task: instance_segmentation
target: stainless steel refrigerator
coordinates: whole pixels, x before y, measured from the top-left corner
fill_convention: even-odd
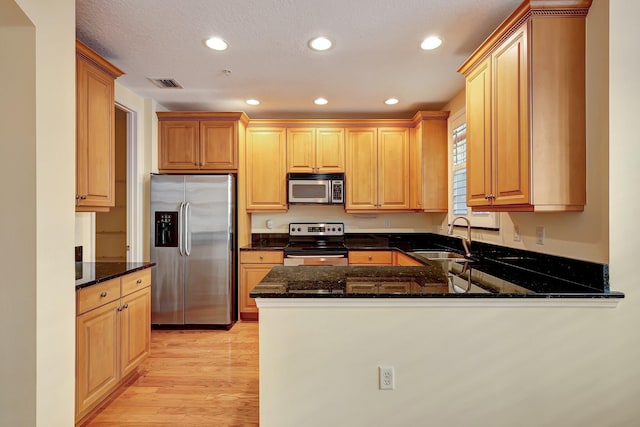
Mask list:
[[[237,318],[235,306],[235,181],[233,175],[151,175],[151,232],[150,259],[157,264],[152,271],[152,325],[205,325],[231,327]]]

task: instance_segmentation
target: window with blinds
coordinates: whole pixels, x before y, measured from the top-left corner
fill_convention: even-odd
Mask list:
[[[452,134],[452,148],[451,167],[452,189],[450,205],[449,222],[453,217],[461,215],[465,216],[470,220],[472,227],[480,227],[490,229],[499,229],[499,215],[495,213],[483,212],[473,212],[467,206],[467,182],[466,169],[467,153],[466,124],[463,123],[453,129]]]
[[[453,215],[468,215],[468,209],[466,203],[466,124],[462,124],[453,130],[452,157],[453,195]]]

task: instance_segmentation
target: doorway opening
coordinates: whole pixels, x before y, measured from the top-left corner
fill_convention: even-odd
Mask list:
[[[129,248],[127,236],[128,189],[127,144],[129,113],[115,105],[115,205],[107,212],[96,213],[95,228],[95,261],[100,262],[127,262],[129,258]]]

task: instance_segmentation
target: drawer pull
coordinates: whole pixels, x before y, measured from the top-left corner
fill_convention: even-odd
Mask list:
[[[260,260],[263,260],[264,258],[265,257],[261,255],[259,256]]]
[[[369,260],[372,260],[372,256],[370,254],[368,257]]]
[[[142,283],[142,279],[138,279],[136,282],[137,284],[141,284]]]
[[[100,297],[104,298],[105,297],[107,296],[107,292],[105,291],[103,291],[100,295]]]

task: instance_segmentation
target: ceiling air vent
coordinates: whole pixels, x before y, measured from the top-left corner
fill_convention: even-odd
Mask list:
[[[148,78],[154,85],[160,88],[175,88],[180,89],[184,88],[174,79],[168,78]]]

